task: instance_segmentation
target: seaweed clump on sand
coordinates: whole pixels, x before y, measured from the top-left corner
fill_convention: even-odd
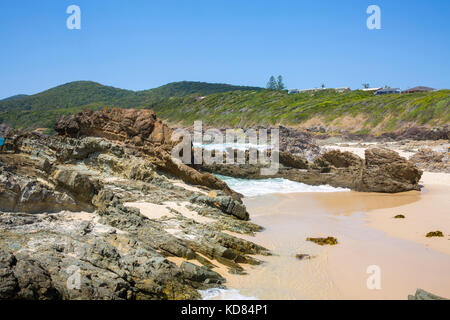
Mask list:
[[[428,232],[426,235],[426,237],[444,237],[443,233],[440,231],[434,231],[432,232]]]
[[[306,240],[306,241],[310,241],[322,246],[325,245],[337,245],[338,243],[337,239],[333,237],[321,238],[309,238],[309,236]]]

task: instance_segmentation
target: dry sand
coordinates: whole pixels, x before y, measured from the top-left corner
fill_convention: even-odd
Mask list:
[[[247,267],[248,276],[226,275],[229,288],[238,289],[241,294],[266,299],[405,299],[419,287],[439,295],[450,298],[450,256],[448,195],[450,191],[450,181],[447,175],[426,173],[423,178],[424,190],[397,194],[359,193],[354,192],[340,193],[309,193],[269,195],[244,199],[253,221],[267,229],[249,239],[272,250],[276,255],[272,257],[257,257],[265,261],[264,265]],[[381,290],[370,290],[367,286],[367,267],[377,265],[381,272]],[[334,236],[340,243],[335,246],[321,246],[305,241],[306,237],[319,237]],[[438,229],[445,233],[445,238],[426,238],[424,233]],[[295,254],[310,254],[316,258],[301,261],[295,258]],[[392,219],[396,214],[404,214],[406,219]]]
[[[425,186],[420,194],[420,200],[414,203],[405,204],[397,207],[393,210],[384,208],[385,209],[374,210],[368,213],[367,218],[369,226],[383,231],[391,236],[416,242],[430,248],[450,255],[450,174],[440,173],[426,173],[422,176],[421,183]],[[444,237],[440,237],[428,238],[424,236],[429,232],[438,230],[444,233]],[[405,215],[405,219],[394,219],[393,217],[398,214]]]
[[[141,214],[150,219],[160,219],[160,218],[173,216],[174,214],[171,209],[176,211],[185,217],[193,220],[199,223],[212,223],[216,220],[206,217],[200,215],[196,212],[187,208],[187,206],[195,207],[195,205],[191,203],[186,201],[178,203],[174,202],[166,202],[160,205],[148,202],[142,201],[137,202],[132,202],[124,203],[125,206],[129,207],[133,207],[139,209]]]

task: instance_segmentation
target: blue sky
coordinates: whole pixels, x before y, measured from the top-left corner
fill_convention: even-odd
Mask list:
[[[288,88],[307,88],[319,86],[323,83],[328,87],[349,86],[357,89],[363,83],[379,86],[388,85],[403,88],[418,85],[426,85],[438,88],[450,88],[450,0],[369,0],[296,1],[203,0],[165,1],[141,0],[126,1],[118,0],[103,1],[97,0],[17,0],[0,2],[0,98],[22,93],[31,94],[74,80],[91,80],[117,87],[135,90],[148,89],[174,81],[189,80],[261,86],[265,86],[270,75],[282,74]],[[66,25],[66,8],[73,4],[81,6],[81,30],[67,30]],[[368,30],[366,26],[367,7],[374,4],[381,8],[381,30]]]

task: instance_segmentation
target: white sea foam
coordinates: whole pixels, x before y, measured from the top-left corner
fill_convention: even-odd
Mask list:
[[[292,181],[282,178],[256,179],[241,179],[223,176],[221,175],[215,175],[220,179],[227,183],[230,188],[242,194],[246,197],[258,196],[267,194],[280,193],[289,193],[312,192],[343,192],[350,191],[350,189],[342,188],[337,188],[327,185],[313,186],[298,182]]]
[[[196,147],[200,147],[207,150],[215,150],[224,152],[229,148],[240,150],[248,150],[252,148],[259,150],[265,150],[269,148],[271,146],[264,145],[260,145],[248,143],[237,143],[211,144],[202,144],[194,143],[193,146]]]
[[[202,290],[199,291],[201,295],[203,300],[259,300],[255,297],[251,297],[240,294],[238,290],[234,289],[225,289],[214,288],[210,289]]]

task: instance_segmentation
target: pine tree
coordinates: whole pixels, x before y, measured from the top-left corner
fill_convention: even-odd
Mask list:
[[[280,74],[277,79],[277,83],[276,86],[277,90],[283,90],[285,89],[285,85],[284,85],[282,76]]]
[[[277,84],[274,76],[271,76],[268,83],[267,84],[267,89],[272,90],[276,90],[277,88]]]

